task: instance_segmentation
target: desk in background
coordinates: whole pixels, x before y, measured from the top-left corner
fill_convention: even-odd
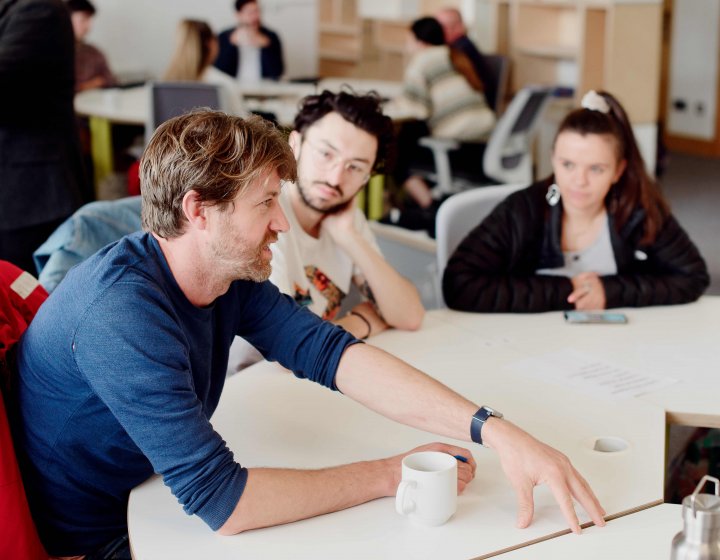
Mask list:
[[[94,177],[96,188],[104,178],[110,175],[114,169],[114,152],[112,136],[112,127],[116,124],[144,126],[147,120],[149,94],[145,86],[123,89],[117,88],[88,90],[75,94],[75,113],[88,118],[90,131],[90,148],[94,171]]]
[[[124,124],[146,126],[149,110],[149,93],[146,86],[125,89],[115,88],[90,90],[78,93],[75,98],[75,110],[80,115],[88,117],[91,136],[91,154],[94,165],[94,176],[96,186],[114,171],[114,150],[112,138],[112,125]],[[396,95],[399,83],[374,80],[362,80],[326,79],[317,84],[265,81],[247,85],[238,85],[237,91],[244,99],[245,106],[251,111],[274,114],[282,127],[292,128],[300,99],[305,96],[327,89],[336,91],[349,84],[357,93],[374,90],[387,97]],[[383,175],[374,175],[361,193],[358,203],[370,219],[379,219],[383,213],[383,201],[384,179]]]
[[[148,120],[150,96],[147,85],[128,89],[116,88],[88,90],[75,95],[75,111],[80,115],[89,117],[91,140],[91,154],[93,159],[96,185],[113,172],[114,152],[112,138],[112,125],[124,124],[145,126]],[[300,98],[315,91],[315,85],[264,81],[247,86],[238,86],[237,94],[243,96],[245,105],[248,110],[275,114],[281,126],[292,126],[298,103]]]

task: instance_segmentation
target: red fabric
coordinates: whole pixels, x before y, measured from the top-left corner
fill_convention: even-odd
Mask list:
[[[38,537],[28,506],[15,454],[7,417],[4,400],[0,394],[0,559],[35,560],[47,560],[48,557]],[[47,292],[38,284],[25,299],[10,287],[23,272],[18,268],[5,261],[0,261],[0,369],[6,376],[5,360],[7,353],[24,331],[37,310],[47,297]]]
[[[25,298],[10,287],[23,274],[22,270],[9,262],[0,260],[0,388],[8,386],[10,372],[7,366],[7,354],[10,349],[18,340],[43,302],[47,299],[48,295],[45,289],[39,283]]]
[[[48,295],[44,288],[39,283],[25,299],[9,287],[24,272],[20,269],[7,261],[0,261],[0,362],[4,361],[7,351],[19,338],[43,302],[47,299]]]
[[[140,182],[139,173],[140,163],[138,159],[137,161],[133,162],[129,168],[127,173],[128,187],[128,196],[140,195]]]
[[[3,399],[0,396],[0,553],[0,558],[6,559],[29,560],[47,560],[48,556],[39,539],[30,513],[18,467],[9,428]]]

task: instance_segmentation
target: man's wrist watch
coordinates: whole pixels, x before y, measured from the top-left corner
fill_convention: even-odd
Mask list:
[[[470,432],[472,441],[484,446],[482,438],[482,429],[486,421],[491,417],[495,417],[499,419],[503,418],[503,414],[496,410],[487,406],[481,406],[472,418]]]

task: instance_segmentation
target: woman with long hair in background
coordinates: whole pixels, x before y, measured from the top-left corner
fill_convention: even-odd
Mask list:
[[[696,300],[709,284],[707,267],[696,247],[673,216],[656,183],[647,173],[626,113],[618,101],[610,93],[590,91],[583,99],[582,107],[569,113],[561,124],[555,139],[552,156],[553,176],[512,194],[465,238],[449,261],[443,277],[443,295],[449,307],[465,311],[528,312],[577,309],[586,310],[685,303]]]

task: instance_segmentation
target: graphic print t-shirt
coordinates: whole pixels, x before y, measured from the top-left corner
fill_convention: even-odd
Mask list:
[[[330,236],[321,230],[320,238],[316,239],[304,232],[294,216],[287,187],[281,193],[280,202],[290,224],[290,231],[280,234],[278,242],[271,246],[273,251],[271,282],[276,285],[281,292],[291,296],[301,305],[306,306],[315,314],[330,321],[336,318],[343,300],[349,292],[353,281],[357,286],[365,282],[363,277],[348,255],[336,245]],[[366,219],[360,210],[356,210],[355,219],[355,226],[361,234],[376,250],[380,252]]]

